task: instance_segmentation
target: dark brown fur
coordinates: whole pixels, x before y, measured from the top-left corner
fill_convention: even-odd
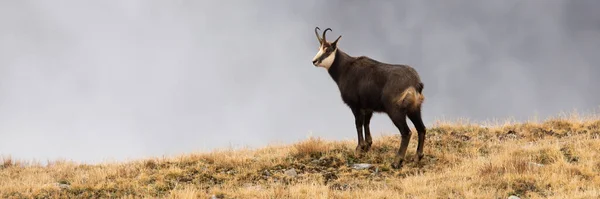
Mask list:
[[[358,142],[357,151],[368,152],[372,144],[369,125],[373,112],[379,112],[386,113],[400,131],[402,139],[400,147],[392,164],[392,168],[401,168],[411,134],[406,121],[407,116],[413,123],[418,133],[418,143],[416,157],[417,162],[423,157],[423,147],[425,139],[426,128],[421,117],[421,105],[425,99],[422,93],[424,85],[415,69],[407,65],[383,63],[365,56],[352,57],[337,48],[337,40],[331,43],[324,41],[328,51],[337,50],[335,60],[327,71],[338,86],[343,102],[350,107],[355,117],[355,124],[358,136]],[[363,126],[364,128],[364,139],[363,136]]]

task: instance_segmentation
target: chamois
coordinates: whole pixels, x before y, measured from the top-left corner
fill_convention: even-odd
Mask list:
[[[325,68],[338,87],[343,101],[351,110],[354,116],[356,129],[358,137],[357,153],[368,152],[372,144],[372,140],[369,126],[372,115],[379,112],[387,114],[401,133],[401,143],[391,166],[395,169],[401,168],[404,161],[407,148],[411,135],[411,131],[407,124],[406,116],[412,121],[418,133],[418,143],[416,155],[416,161],[420,161],[423,156],[423,147],[425,140],[426,128],[421,117],[421,106],[424,100],[422,92],[424,85],[415,69],[407,65],[384,63],[365,56],[352,57],[338,48],[338,42],[342,35],[332,42],[326,41],[326,32],[332,28],[324,29],[321,39],[318,33],[319,27],[315,27],[315,34],[320,44],[319,50],[312,61],[313,66]],[[363,136],[363,126],[364,128],[364,139]]]

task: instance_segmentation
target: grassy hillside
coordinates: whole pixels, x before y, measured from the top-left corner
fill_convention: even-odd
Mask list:
[[[23,165],[17,161],[6,159],[0,167],[0,198],[57,198],[61,197],[104,198],[209,198],[213,195],[217,198],[506,198],[513,194],[524,198],[600,198],[600,121],[597,117],[584,119],[571,117],[540,122],[486,126],[464,123],[439,123],[428,128],[424,159],[419,164],[412,161],[416,147],[416,132],[410,142],[406,165],[400,170],[391,169],[390,164],[401,140],[396,132],[388,136],[376,137],[371,151],[363,155],[354,154],[356,140],[329,141],[312,138],[287,146],[270,146],[255,150],[226,150],[200,154],[191,154],[178,157],[149,159],[129,162],[92,165],[82,165],[66,162],[55,162],[47,166]],[[365,169],[351,168],[356,163],[370,163],[373,167]]]

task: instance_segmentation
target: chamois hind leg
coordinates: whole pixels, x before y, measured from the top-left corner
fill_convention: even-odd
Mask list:
[[[408,116],[414,125],[418,133],[418,142],[417,151],[415,159],[417,162],[421,160],[423,156],[423,151],[425,139],[426,132],[426,128],[422,120],[421,112],[420,107],[419,109],[409,112]]]
[[[363,148],[363,147],[365,144],[363,136],[363,131],[364,115],[360,110],[356,108],[353,108],[351,109],[354,115],[355,119],[355,125],[357,133],[358,139],[358,143],[356,149],[357,152],[362,152]]]
[[[401,134],[401,143],[396,155],[392,164],[392,168],[397,169],[401,168],[404,161],[404,159],[411,136],[411,132],[407,124],[406,117],[406,113],[405,111],[400,109],[401,110],[396,110],[388,114],[395,125],[399,130]]]
[[[370,123],[373,113],[373,111],[364,111],[364,125],[363,123],[364,128],[365,140],[366,144],[363,149],[365,151],[369,151],[372,144],[372,139],[370,131]]]

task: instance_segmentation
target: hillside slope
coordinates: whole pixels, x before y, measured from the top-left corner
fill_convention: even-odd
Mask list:
[[[55,162],[48,166],[22,165],[17,161],[6,159],[0,167],[0,198],[78,198],[108,198],[207,198],[214,195],[218,198],[506,198],[511,195],[527,198],[598,198],[600,194],[600,119],[570,119],[553,119],[538,123],[507,124],[488,127],[477,125],[453,123],[439,124],[428,128],[424,159],[419,163],[413,162],[416,141],[414,133],[407,154],[408,160],[402,170],[392,170],[390,164],[401,140],[396,132],[390,136],[376,137],[371,151],[363,155],[354,154],[355,140],[337,141],[328,141],[312,138],[287,146],[274,146],[253,150],[224,150],[207,153],[183,155],[179,157],[148,159],[129,162],[92,165],[82,165],[66,162]],[[370,163],[372,167],[365,169],[351,168],[356,163]]]

